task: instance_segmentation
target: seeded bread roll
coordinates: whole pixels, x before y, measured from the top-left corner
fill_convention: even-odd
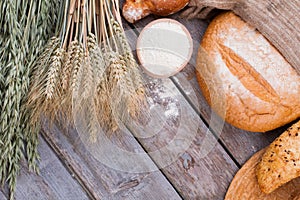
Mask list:
[[[269,194],[263,193],[260,188],[257,181],[256,174],[257,167],[265,151],[265,148],[252,156],[242,167],[237,173],[233,179],[229,187],[224,200],[300,200],[300,189],[299,191],[300,183],[300,178],[293,179],[293,180]]]
[[[286,124],[300,117],[300,77],[295,70],[282,56],[262,35],[232,12],[226,12],[216,17],[210,24],[205,33],[200,46],[198,54],[196,75],[204,96],[208,102],[220,116],[224,118],[227,122],[241,129],[256,132],[265,132],[276,128]]]
[[[267,149],[263,156],[261,161],[258,166],[257,171],[257,176],[258,182],[262,191],[267,194],[272,192],[279,187],[284,184],[295,178],[300,177],[300,120],[291,127],[275,140]]]

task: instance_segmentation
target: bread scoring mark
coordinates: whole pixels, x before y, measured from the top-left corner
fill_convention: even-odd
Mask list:
[[[233,75],[237,77],[246,89],[247,89],[256,96],[262,100],[267,102],[276,104],[280,103],[280,98],[272,86],[247,62],[233,51],[233,50],[220,43],[218,43],[218,48],[222,58],[227,67]]]

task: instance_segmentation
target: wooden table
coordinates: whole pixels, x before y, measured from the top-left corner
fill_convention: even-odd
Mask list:
[[[39,150],[41,157],[39,176],[29,172],[24,161],[22,167],[17,186],[16,195],[16,200],[32,199],[47,200],[51,199],[60,200],[109,199],[173,200],[178,199],[224,199],[226,191],[234,175],[247,159],[257,151],[266,146],[276,138],[284,128],[266,133],[252,133],[240,130],[225,123],[220,136],[214,128],[209,126],[211,122],[211,111],[203,97],[196,81],[194,70],[195,56],[202,36],[208,24],[206,21],[180,19],[178,14],[169,17],[179,21],[185,25],[190,32],[194,41],[194,54],[189,65],[180,73],[168,79],[154,79],[146,77],[147,87],[151,89],[150,95],[153,105],[160,106],[163,110],[161,114],[165,116],[165,122],[155,134],[148,137],[139,137],[139,133],[134,130],[114,133],[110,138],[111,142],[118,147],[130,152],[152,152],[166,145],[178,134],[186,134],[190,143],[187,149],[179,154],[176,160],[163,168],[159,168],[162,159],[149,153],[143,165],[157,166],[157,171],[136,173],[117,170],[105,165],[91,154],[82,142],[75,129],[64,130],[57,125],[50,129],[44,128],[40,138]],[[133,49],[138,35],[142,27],[158,17],[150,16],[133,25],[123,22],[125,30]],[[7,190],[3,189],[0,193],[0,199],[7,199]],[[204,153],[205,148],[210,150],[208,154]],[[195,133],[191,138],[191,132]],[[167,156],[162,158],[167,160]]]

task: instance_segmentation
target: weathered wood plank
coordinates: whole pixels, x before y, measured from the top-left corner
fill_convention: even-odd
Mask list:
[[[66,166],[78,177],[85,188],[92,193],[93,197],[97,199],[104,199],[108,198],[117,199],[123,198],[130,199],[178,199],[179,197],[163,176],[153,177],[157,172],[153,173],[137,173],[133,174],[119,171],[103,165],[87,151],[87,146],[84,145],[75,131],[71,130],[64,136],[57,127],[51,130],[45,128],[44,136],[51,145],[64,161]],[[196,128],[195,132],[193,131],[183,123],[183,129],[179,129],[181,134],[189,133],[193,133],[198,136],[190,139],[192,147],[188,150],[177,155],[179,158],[170,163],[169,167],[162,169],[178,190],[185,192],[181,193],[187,198],[207,198],[222,199],[231,179],[237,168],[228,156],[215,140],[210,133],[206,133],[207,129],[196,114],[189,106],[174,85],[169,79],[165,82],[157,84],[165,89],[169,87],[171,91],[175,91],[175,95],[178,102],[182,102],[182,108],[185,114],[192,113],[191,117],[192,127]],[[111,139],[113,143],[132,152],[141,151],[139,146],[132,137],[130,133],[115,133]],[[167,124],[157,139],[157,134],[154,141],[150,140],[142,141],[147,150],[152,152],[153,144],[161,145],[169,140],[174,133],[173,130],[177,128],[172,120]],[[208,156],[203,155],[203,146],[201,141],[205,139],[208,148],[211,144],[213,148]],[[170,109],[175,109],[176,102],[171,102],[171,104],[165,104],[168,108],[165,113],[167,118],[172,118]],[[157,100],[162,102],[157,102],[160,106],[164,106],[164,94],[157,94]],[[175,141],[181,146],[184,142],[184,138]],[[159,80],[149,80],[149,87],[152,87],[154,82]],[[163,158],[167,160],[170,156],[166,154]],[[156,161],[161,167],[162,163],[156,158]],[[169,97],[174,99],[174,93]],[[156,92],[155,87],[150,90]],[[155,143],[155,139],[160,142]],[[224,165],[228,170],[224,170]],[[184,137],[188,138],[188,134]]]
[[[190,32],[194,42],[194,50],[193,55],[190,62],[188,66],[184,68],[181,72],[171,78],[172,80],[178,87],[183,94],[195,109],[201,116],[204,121],[208,124],[210,124],[212,111],[211,110],[203,96],[199,88],[195,75],[195,69],[196,57],[200,41],[203,35],[208,24],[208,22],[196,19],[190,20],[181,19],[178,14],[170,16],[170,17],[179,21],[187,27]],[[230,125],[225,123],[222,131],[219,136],[220,140],[236,160],[241,165],[246,161],[256,152],[269,144],[279,135],[283,128],[271,132],[265,133],[254,133],[241,130]],[[139,29],[143,28],[146,24],[153,20],[158,18],[154,16],[150,16],[136,23],[134,26]],[[211,128],[214,132],[214,127],[210,127]]]
[[[213,135],[209,132],[207,128],[170,79],[152,79],[146,75],[144,76],[148,92],[148,98],[152,112],[152,120],[149,124],[154,123],[143,128],[142,125],[134,127],[130,126],[130,129],[149,154],[180,193],[183,198],[188,199],[223,199],[231,179],[238,168],[221,146]],[[128,39],[134,49],[137,37],[125,23],[124,25]]]
[[[40,155],[42,159],[40,163],[40,176],[29,172],[26,163],[22,161],[20,176],[19,174],[15,196],[16,200],[33,199],[45,200],[54,199],[58,199],[71,200],[76,199],[85,200],[89,199],[86,193],[82,189],[76,180],[73,179],[73,178],[64,167],[54,153],[42,138],[40,138],[40,143],[38,148]]]
[[[1,190],[0,192],[0,200],[7,200],[7,198],[3,192]]]
[[[62,129],[55,126],[51,129],[44,127],[43,135],[64,163],[79,181],[83,187],[87,190],[94,199],[177,199],[181,199],[180,197],[163,175],[157,170],[153,172],[138,173],[134,173],[118,170],[116,166],[105,166],[97,156],[91,152],[88,146],[83,143],[78,134],[74,129],[70,129],[67,131],[61,131]],[[129,132],[117,132],[111,136],[110,140],[114,146],[115,145],[129,152],[145,152]],[[145,165],[154,166],[153,162],[149,158],[143,163],[136,161],[136,165]],[[112,152],[111,157],[115,156]]]
[[[159,123],[154,124],[155,127],[149,127],[144,130],[143,138],[140,135],[140,126],[138,129],[130,128],[135,133],[137,138],[147,151],[152,158],[161,168],[164,173],[185,199],[223,199],[229,184],[233,176],[237,169],[237,167],[207,128],[196,113],[192,109],[174,85],[169,79],[158,80],[149,78],[148,84],[151,91],[149,95],[152,109],[158,107],[159,112],[153,116]],[[144,135],[148,133],[148,138]]]

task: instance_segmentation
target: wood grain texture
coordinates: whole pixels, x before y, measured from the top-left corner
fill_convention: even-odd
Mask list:
[[[193,39],[194,45],[194,51],[191,59],[189,64],[179,73],[171,78],[172,80],[191,104],[205,122],[209,125],[211,124],[213,119],[212,116],[215,116],[205,100],[199,87],[195,75],[195,69],[196,57],[198,50],[199,45],[202,37],[209,22],[196,19],[191,20],[181,19],[178,14],[176,14],[171,17],[177,20],[186,26],[190,32]],[[221,133],[216,133],[219,137],[221,141],[226,147],[239,164],[241,165],[251,157],[254,153],[270,144],[280,133],[282,133],[285,127],[280,128],[271,132],[263,133],[256,133],[244,131],[234,127],[229,124],[225,123]],[[151,21],[155,19],[155,17],[151,16],[146,18],[135,24],[135,26],[141,28]],[[216,132],[215,128],[213,126],[209,127],[215,132]],[[222,123],[222,119],[218,118],[215,119]]]
[[[153,107],[157,106],[161,107],[159,115],[166,116],[164,123],[161,121],[161,127],[147,133],[152,135],[148,137],[139,137],[139,131],[132,130],[136,135],[137,138],[168,178],[177,189],[184,199],[223,199],[227,188],[230,181],[237,168],[231,159],[209,131],[205,125],[185,100],[170,79],[159,80],[155,79],[150,79],[149,84],[151,89],[150,98],[153,103],[149,106]],[[190,143],[186,147],[180,151],[175,151],[186,143]],[[168,151],[164,151],[166,146],[168,146]],[[174,158],[173,160],[168,162],[169,158]],[[174,146],[169,145],[174,142]],[[156,151],[161,151],[158,155]]]
[[[7,197],[4,192],[0,191],[0,200],[7,200]]]
[[[170,17],[177,19],[187,27],[194,40],[194,55],[189,65],[180,73],[170,79],[156,79],[146,78],[149,95],[150,105],[161,115],[156,119],[161,119],[159,127],[151,126],[143,132],[136,126],[128,126],[136,138],[128,131],[118,132],[111,136],[110,140],[112,144],[129,152],[137,152],[142,153],[146,150],[149,154],[148,160],[136,165],[157,165],[162,168],[157,171],[145,173],[130,173],[114,169],[105,165],[95,158],[82,142],[77,132],[73,129],[65,130],[59,126],[49,127],[45,126],[42,134],[51,149],[42,141],[40,148],[45,149],[42,159],[41,167],[42,177],[28,174],[25,164],[23,164],[21,175],[17,190],[18,199],[68,199],[71,191],[75,188],[77,196],[73,199],[160,199],[172,199],[176,200],[181,198],[177,192],[185,199],[223,199],[230,182],[238,169],[236,165],[224,149],[224,146],[234,158],[241,165],[255,152],[271,143],[284,128],[276,130],[271,133],[253,133],[242,131],[225,123],[218,141],[205,125],[211,123],[211,110],[204,99],[202,95],[195,77],[194,66],[198,45],[207,25],[206,21],[180,19],[177,14]],[[188,148],[174,155],[169,151],[158,154],[154,153],[173,142],[179,147],[188,142]],[[151,16],[134,25],[139,30],[156,17]],[[133,31],[128,31],[131,44],[134,49],[137,36]],[[49,151],[52,152],[52,159],[44,161]],[[132,29],[124,21],[125,30]],[[58,162],[52,150],[56,153],[62,163]],[[0,192],[0,199],[5,198]],[[178,158],[171,161],[167,158]],[[59,173],[63,178],[56,177]],[[182,137],[177,138],[178,134]]]
[[[15,200],[23,200],[27,199],[36,200],[47,200],[51,199],[64,200],[75,200],[73,199],[87,200],[89,199],[87,195],[80,186],[77,181],[73,179],[73,178],[64,167],[55,154],[46,143],[41,137],[40,142],[38,149],[42,159],[40,163],[40,175],[37,175],[28,171],[27,164],[24,162],[21,163],[21,170],[20,174],[18,178],[16,190],[15,195]]]
[[[74,129],[64,130],[55,126],[52,128],[45,126],[43,134],[46,139],[64,163],[65,166],[73,173],[75,177],[81,184],[89,194],[91,199],[147,199],[151,200],[158,199],[181,199],[172,186],[161,173],[160,171],[156,171],[147,173],[129,173],[115,169],[100,162],[88,149],[81,140],[78,134]],[[144,152],[135,139],[130,133],[119,132],[110,137],[113,144],[128,151],[137,152]],[[148,163],[143,163],[149,165],[153,165],[150,159],[148,159]],[[141,164],[137,162],[136,165]]]
[[[171,79],[154,79],[144,74],[145,81],[148,91],[148,99],[150,104],[150,108],[159,110],[151,117],[156,120],[156,126],[150,126],[151,128],[142,129],[143,135],[141,135],[141,128],[135,129],[131,127],[130,129],[149,154],[180,193],[184,199],[223,199],[227,188],[234,174],[238,168],[234,163],[202,121],[183,96]],[[128,25],[124,24],[128,38],[134,50],[137,37],[130,29]],[[181,148],[185,143],[189,143],[186,149],[181,149],[181,151],[176,151],[179,145]],[[142,20],[137,30],[139,32],[144,20]],[[169,148],[169,151],[164,151],[164,148]],[[173,141],[175,146],[170,147]]]

